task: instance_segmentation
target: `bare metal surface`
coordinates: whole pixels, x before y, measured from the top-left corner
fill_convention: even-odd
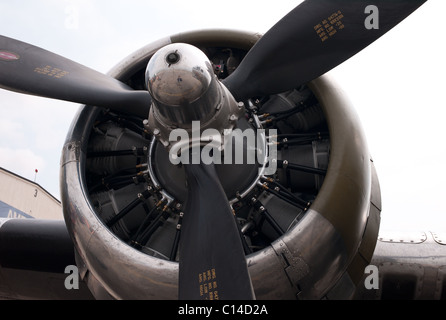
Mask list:
[[[357,254],[367,222],[371,196],[371,182],[370,159],[363,136],[356,117],[332,81],[324,76],[313,82],[312,87],[323,106],[330,128],[330,134],[334,144],[326,179],[316,200],[303,219],[283,236],[266,248],[247,257],[250,272],[257,299],[294,299],[298,298],[317,299],[322,298],[336,282],[352,283],[346,271],[353,258]],[[94,118],[86,107],[74,121],[62,160],[62,192],[66,219],[80,257],[95,280],[95,288],[99,284],[113,297],[119,299],[177,299],[178,264],[147,255],[125,244],[109,231],[98,218],[88,200],[88,192],[85,188],[84,166],[85,156],[84,146],[85,138]],[[131,69],[157,49],[148,45],[145,53],[140,51],[135,61],[125,62],[125,66]],[[124,74],[126,68],[115,67]],[[71,150],[68,145],[76,145]]]

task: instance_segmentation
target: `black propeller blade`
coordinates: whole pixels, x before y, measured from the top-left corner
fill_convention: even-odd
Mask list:
[[[109,108],[121,112],[133,114],[145,118],[147,117],[151,101],[148,91],[136,91],[116,79],[103,74],[58,55],[35,46],[16,40],[2,36],[0,36],[0,88],[27,94]]]
[[[320,76],[351,57],[376,40],[400,22],[423,4],[427,0],[380,0],[376,1],[362,0],[307,0],[299,5],[268,31],[249,52],[234,73],[223,81],[238,101],[253,97],[283,92],[297,87]],[[372,23],[380,29],[368,29],[371,22],[365,20],[373,18],[372,13],[376,18]],[[365,10],[370,4],[374,5],[373,11]]]
[[[250,300],[254,299],[254,295],[239,231],[233,214],[213,164],[208,165],[202,164],[185,164],[189,193],[181,231],[179,271],[179,298],[187,300]]]

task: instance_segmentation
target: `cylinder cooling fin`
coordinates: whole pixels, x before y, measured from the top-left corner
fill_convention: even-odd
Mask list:
[[[252,98],[243,102],[246,114],[237,121],[236,127],[266,132],[265,143],[273,143],[277,149],[276,170],[273,174],[263,174],[261,160],[254,163],[216,165],[217,173],[237,220],[255,293],[258,299],[319,299],[325,297],[346,298],[329,289],[342,286],[351,288],[346,291],[353,294],[355,283],[362,276],[361,269],[371,259],[378,229],[380,209],[379,188],[359,121],[331,79],[325,75],[306,85],[276,95]],[[178,247],[181,240],[181,224],[188,190],[183,166],[169,162],[169,153],[147,127],[146,119],[84,105],[74,120],[66,141],[62,158],[61,186],[65,218],[76,248],[77,263],[82,266],[82,275],[98,298],[132,299],[176,299],[178,295]],[[111,71],[111,75],[136,89],[144,89],[145,68],[153,54],[166,44],[178,42],[189,43],[201,49],[212,63],[213,73],[222,80],[233,72],[251,46],[259,39],[260,35],[234,31],[210,30],[176,35],[146,46],[119,64]],[[273,137],[270,133],[273,129],[277,134]]]

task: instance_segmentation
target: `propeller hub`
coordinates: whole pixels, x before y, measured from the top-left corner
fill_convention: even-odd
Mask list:
[[[170,150],[176,141],[169,141],[170,131],[180,128],[192,133],[193,121],[200,121],[200,134],[207,129],[217,129],[222,135],[225,129],[232,129],[238,120],[244,113],[243,104],[238,104],[232,95],[218,79],[213,70],[212,64],[206,55],[199,49],[191,45],[182,43],[175,43],[163,47],[154,54],[148,64],[146,71],[146,80],[147,88],[152,98],[152,107],[149,114],[149,118],[145,123],[145,127],[150,131]],[[209,141],[208,137],[204,137],[204,141]]]
[[[215,104],[219,102],[212,99],[217,95],[218,90],[211,63],[202,51],[195,47],[190,45],[180,43],[166,46],[158,51],[151,59],[146,70],[146,77],[147,87],[153,99],[153,104],[158,114],[167,120],[178,125],[187,124],[195,120],[199,120],[204,121],[215,113]]]

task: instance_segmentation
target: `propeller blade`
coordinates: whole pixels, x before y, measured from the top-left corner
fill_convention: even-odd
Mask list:
[[[147,117],[151,100],[149,93],[145,91],[136,91],[123,83],[111,77],[98,72],[61,56],[35,46],[0,35],[0,88],[22,93],[102,107],[109,108],[116,111],[133,114],[145,118]]]
[[[283,92],[297,87],[322,75],[351,57],[376,40],[408,16],[427,0],[380,0],[376,1],[360,0],[307,0],[300,4],[267,32],[254,46],[248,53],[235,72],[228,77],[223,82],[238,101],[253,97],[273,94]]]
[[[179,272],[179,298],[186,300],[254,300],[254,295],[239,231],[236,224],[235,218],[230,207],[225,193],[221,185],[213,164],[208,165],[202,164],[185,164],[189,192],[181,229]]]

